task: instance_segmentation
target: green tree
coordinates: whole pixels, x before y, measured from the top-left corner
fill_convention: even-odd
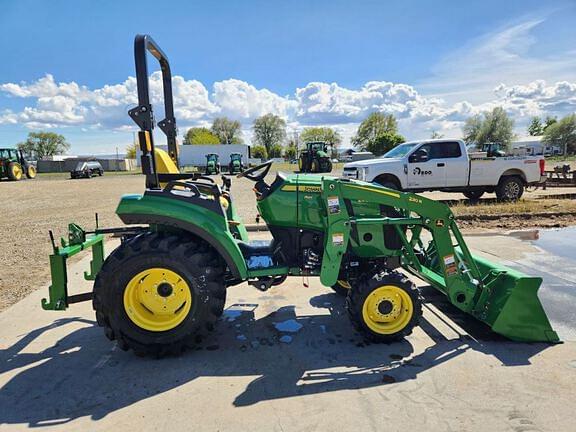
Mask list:
[[[547,128],[556,123],[557,121],[556,117],[547,116],[543,122],[539,117],[533,116],[527,130],[530,136],[539,136],[543,135]]]
[[[529,125],[527,129],[528,134],[531,136],[539,136],[543,134],[544,127],[540,118],[535,116],[531,120]]]
[[[463,128],[464,140],[468,143],[475,143],[480,145],[486,143],[499,143],[508,148],[514,138],[513,128],[514,122],[507,114],[503,108],[499,107],[495,107],[492,111],[486,112],[482,115],[475,115],[467,120]]]
[[[547,116],[544,122],[545,123],[542,132],[545,132],[547,128],[554,124],[558,121],[556,117],[553,117]]]
[[[481,114],[477,114],[467,119],[463,127],[463,140],[468,144],[474,143],[476,142],[482,128],[483,120]]]
[[[376,137],[369,148],[367,148],[367,151],[371,151],[374,155],[379,156],[387,152],[401,143],[405,142],[405,138],[401,135],[396,133],[388,132],[384,132]]]
[[[251,147],[251,157],[254,158],[264,159],[268,159],[268,154],[266,148],[262,145],[255,145]]]
[[[280,117],[273,114],[266,114],[256,119],[253,124],[254,135],[253,140],[254,144],[259,145],[263,145],[267,150],[270,157],[281,157],[279,156],[272,156],[272,149],[280,145],[286,136],[286,122]]]
[[[300,142],[302,143],[320,141],[324,142],[328,144],[332,144],[334,147],[338,147],[342,143],[342,138],[340,134],[332,128],[326,127],[308,127],[303,129],[300,135]]]
[[[127,146],[126,149],[126,158],[129,159],[136,159],[137,155],[137,149],[138,145],[137,143],[133,143],[133,144]]]
[[[18,148],[27,154],[34,154],[39,159],[49,156],[59,155],[64,153],[71,148],[69,143],[68,143],[63,135],[58,134],[51,132],[33,132],[29,133],[26,141],[18,144]]]
[[[405,141],[404,137],[398,134],[398,128],[396,118],[391,114],[387,114],[376,112],[370,114],[359,126],[356,134],[352,139],[352,144],[357,148],[363,151],[369,151],[377,155],[381,155],[397,145]]]
[[[281,158],[283,149],[281,145],[279,144],[273,144],[269,150],[268,151],[268,156],[271,158]]]
[[[211,129],[211,132],[218,137],[220,143],[225,144],[240,144],[243,142],[241,136],[241,126],[240,122],[223,117],[219,117],[214,119]]]
[[[292,140],[290,140],[284,151],[284,158],[289,161],[291,160],[296,159],[297,153],[297,148],[296,143]]]
[[[195,127],[188,129],[185,135],[183,145],[195,145],[216,144],[220,144],[220,139],[213,133],[208,128],[202,127]]]
[[[433,130],[431,134],[430,139],[440,139],[444,138],[444,135],[440,133],[435,130]]]
[[[549,145],[559,145],[563,150],[565,155],[576,153],[576,114],[571,114],[549,125],[544,132],[543,142]]]

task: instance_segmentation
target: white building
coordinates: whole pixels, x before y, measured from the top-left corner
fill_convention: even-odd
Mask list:
[[[556,155],[562,155],[562,150],[560,146],[554,145],[547,145],[542,142],[543,136],[526,136],[528,137],[523,137],[516,140],[511,143],[513,153],[523,153],[529,155],[543,155],[547,156]]]

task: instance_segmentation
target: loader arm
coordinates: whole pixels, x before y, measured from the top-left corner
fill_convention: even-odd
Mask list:
[[[494,331],[515,340],[523,340],[557,342],[559,337],[552,329],[537,294],[542,279],[526,276],[513,270],[487,261],[472,255],[458,228],[451,211],[447,205],[410,193],[401,192],[362,182],[352,182],[340,179],[324,178],[322,190],[323,200],[326,206],[327,226],[324,254],[321,273],[321,282],[328,287],[336,283],[343,255],[349,250],[351,233],[362,228],[363,232],[381,234],[384,227],[393,227],[401,242],[401,246],[397,251],[381,250],[381,256],[386,257],[395,253],[400,256],[402,267],[445,294],[453,305],[491,326]],[[396,209],[400,217],[366,217],[353,215],[355,203],[367,202]],[[363,247],[363,239],[360,235],[358,248]]]

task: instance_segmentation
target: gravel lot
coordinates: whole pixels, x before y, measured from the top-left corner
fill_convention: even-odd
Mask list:
[[[32,181],[9,182],[5,181],[0,182],[1,203],[0,220],[0,235],[2,247],[0,247],[0,311],[49,281],[48,255],[51,251],[48,230],[52,229],[56,236],[66,235],[68,222],[75,222],[86,228],[94,227],[94,213],[98,211],[101,226],[120,226],[121,222],[115,215],[114,211],[121,196],[126,193],[141,193],[144,187],[144,178],[140,175],[125,174],[121,175],[106,174],[101,178],[70,180],[63,175],[53,175],[41,176]],[[254,223],[256,215],[255,199],[250,180],[233,178],[232,193],[244,223]],[[462,198],[457,194],[432,193],[426,195],[433,198]],[[477,224],[463,223],[461,227],[476,230],[483,227]],[[511,226],[497,228],[513,228],[526,225],[512,219]],[[531,220],[527,225],[534,226],[545,225],[544,221]],[[495,227],[494,223],[487,223],[485,227]],[[276,173],[271,169],[270,181]]]

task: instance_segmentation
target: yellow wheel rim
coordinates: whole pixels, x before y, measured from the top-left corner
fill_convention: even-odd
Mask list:
[[[386,285],[381,287],[377,288],[368,295],[364,302],[362,312],[364,321],[369,328],[371,330],[378,334],[389,335],[397,333],[406,327],[413,315],[413,303],[407,292],[398,286],[390,285]]]
[[[192,306],[192,292],[187,282],[176,272],[163,268],[150,268],[135,275],[128,283],[124,292],[124,308],[131,321],[139,327],[146,330],[158,332],[171,330],[179,325],[187,316]]]
[[[31,177],[31,179],[36,177],[36,170],[34,166],[29,166],[27,170],[27,174],[30,179]]]
[[[351,286],[347,281],[343,280],[338,280],[337,283],[342,287],[346,289],[351,289]]]
[[[12,173],[14,177],[16,180],[20,180],[22,177],[22,169],[19,165],[15,164],[12,168]]]

